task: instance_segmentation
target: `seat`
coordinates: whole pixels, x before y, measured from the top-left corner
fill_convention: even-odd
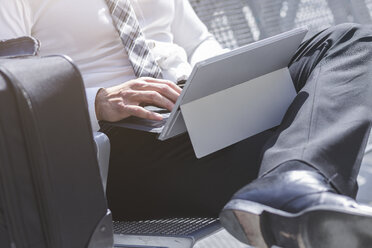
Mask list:
[[[152,220],[134,221],[113,221],[114,233],[114,239],[115,247],[153,247],[191,248],[199,240],[218,231],[221,227],[218,220],[214,218],[179,218]],[[100,168],[100,172],[104,189],[106,189],[109,161],[110,145],[108,137],[104,133],[98,132],[94,132],[94,140],[96,145],[98,162]]]

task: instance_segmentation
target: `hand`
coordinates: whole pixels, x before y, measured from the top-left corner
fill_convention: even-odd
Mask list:
[[[171,111],[181,92],[181,88],[169,81],[151,78],[145,78],[140,78],[126,82],[120,85],[99,90],[96,97],[95,104],[96,115],[98,120],[104,120],[112,122],[118,121],[130,116],[135,116],[152,120],[163,120],[161,115],[147,110],[140,105],[153,105],[167,109]]]

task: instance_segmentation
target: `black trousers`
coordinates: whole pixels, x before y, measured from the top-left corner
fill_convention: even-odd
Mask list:
[[[115,219],[129,220],[179,216],[216,216],[235,191],[278,166],[292,160],[301,161],[319,170],[334,186],[340,193],[354,197],[357,190],[357,176],[370,130],[372,115],[372,28],[368,26],[360,26],[353,24],[343,24],[325,30],[305,42],[300,46],[289,67],[298,94],[279,127],[274,130],[269,130],[224,149],[201,159],[196,159],[189,138],[187,134],[162,142],[157,140],[154,135],[138,131],[115,128],[101,127],[110,139],[112,148],[111,153],[107,193],[109,205]]]

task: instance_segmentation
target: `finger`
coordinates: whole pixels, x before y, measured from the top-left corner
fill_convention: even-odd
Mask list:
[[[137,94],[135,94],[134,99],[136,102],[154,105],[160,107],[168,109],[170,111],[173,109],[174,105],[174,103],[170,100],[159,93],[155,91],[137,91]]]
[[[172,81],[161,79],[152,78],[148,77],[142,77],[144,78],[139,78],[147,82],[150,82],[160,84],[165,84],[172,88],[174,90],[179,93],[181,93],[182,89],[174,83]]]
[[[172,88],[170,87],[166,84],[159,84],[150,82],[146,82],[144,83],[138,83],[133,86],[134,91],[135,90],[150,91],[155,91],[166,97],[170,100],[175,103],[177,100],[180,94]]]
[[[142,107],[134,105],[126,105],[123,110],[132,116],[135,116],[141,118],[160,121],[164,118],[160,114],[153,112],[147,110]]]

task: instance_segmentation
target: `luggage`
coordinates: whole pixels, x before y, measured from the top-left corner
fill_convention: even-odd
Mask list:
[[[111,216],[108,210],[100,177],[82,80],[77,68],[67,58],[60,56],[51,56],[42,58],[34,57],[7,59],[0,59],[0,247],[25,248],[94,248],[113,247],[112,223]]]

